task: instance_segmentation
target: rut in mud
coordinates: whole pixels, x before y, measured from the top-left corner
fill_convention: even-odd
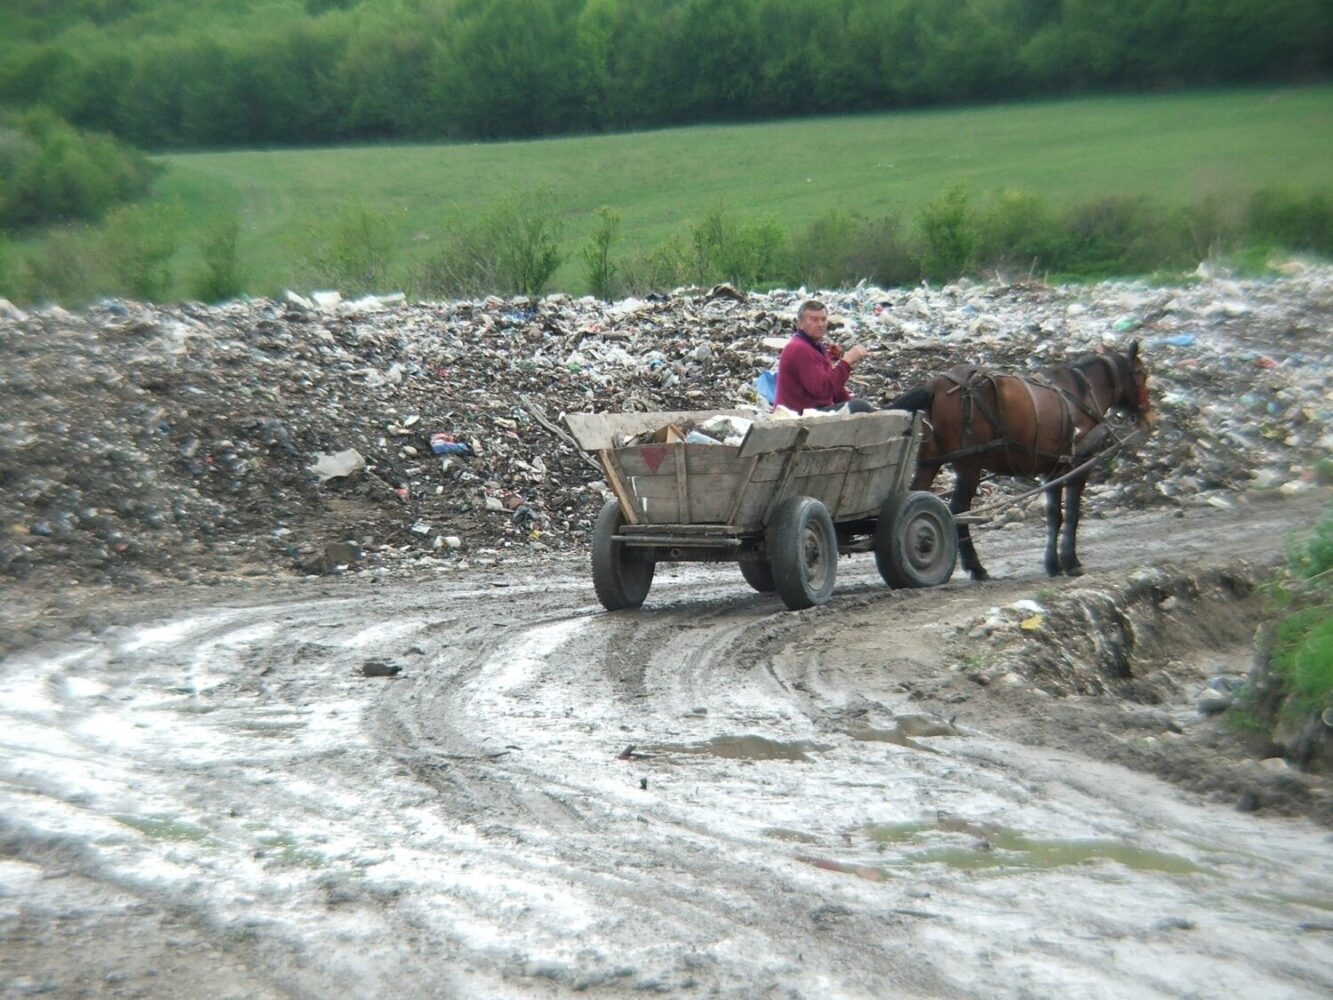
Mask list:
[[[265,604],[261,594],[37,647],[8,658],[0,672],[4,754],[0,763],[0,982],[16,994],[162,996],[202,990],[218,995],[615,996],[645,991],[738,996],[1326,996],[1332,988],[1333,875],[1326,827],[1277,812],[1313,808],[1321,790],[1236,759],[1190,789],[1151,775],[1159,752],[1204,764],[1186,691],[1211,667],[1244,655],[1230,634],[1146,678],[1157,698],[1054,691],[1020,661],[997,659],[982,683],[962,640],[995,606],[1128,585],[1150,553],[1201,579],[1242,559],[1270,562],[1319,509],[1309,500],[1171,515],[1142,513],[1084,523],[1084,560],[1098,575],[1053,583],[1040,576],[1036,526],[986,533],[979,542],[999,581],[911,592],[885,590],[868,556],[843,561],[833,604],[796,615],[748,590],[733,567],[664,567],[641,613],[602,613],[581,563],[414,586],[346,587]],[[1242,777],[1273,805],[1247,814],[1231,807]]]

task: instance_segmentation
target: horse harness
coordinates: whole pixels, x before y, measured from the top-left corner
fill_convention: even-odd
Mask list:
[[[979,410],[999,435],[995,439],[960,449],[945,456],[927,460],[922,464],[943,465],[964,457],[997,448],[1016,449],[1041,460],[1051,461],[1055,467],[1072,465],[1076,456],[1077,419],[1074,410],[1079,410],[1091,420],[1094,426],[1085,438],[1091,437],[1093,430],[1104,423],[1105,414],[1088,405],[1082,395],[1076,395],[1042,375],[1026,377],[972,368],[963,376],[946,373],[944,377],[955,383],[948,393],[961,393],[963,424],[961,440],[966,441],[971,433],[974,409]],[[1002,417],[1001,396],[998,379],[1015,379],[1028,392],[1033,414],[1033,440],[1039,440],[1040,412],[1033,386],[1053,392],[1062,404],[1060,439],[1068,442],[1068,453],[1051,453],[1012,438]],[[1106,365],[1112,380],[1112,402],[1120,397],[1122,384],[1120,371],[1114,360],[1099,354],[1094,357]],[[1071,377],[1078,383],[1082,393],[1095,400],[1090,380],[1078,367],[1070,366]],[[991,384],[995,400],[994,412],[978,389],[983,381]]]

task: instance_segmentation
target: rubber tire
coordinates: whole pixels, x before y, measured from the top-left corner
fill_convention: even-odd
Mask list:
[[[650,589],[655,570],[655,562],[630,555],[624,545],[612,541],[625,521],[618,500],[613,499],[606,502],[599,514],[595,525],[592,544],[592,572],[595,591],[600,602],[609,611],[641,607]]]
[[[776,592],[791,611],[828,603],[835,588],[838,550],[836,534],[831,516],[823,503],[811,497],[797,496],[782,501],[775,510],[766,531],[766,544]]]
[[[771,593],[775,591],[776,587],[771,566],[768,560],[762,557],[740,559],[739,563],[741,574],[749,585],[758,593]]]
[[[956,524],[946,504],[937,496],[929,492],[915,491],[885,502],[876,525],[874,551],[877,568],[886,583],[895,588],[921,588],[941,585],[951,578],[957,559],[958,538]]]

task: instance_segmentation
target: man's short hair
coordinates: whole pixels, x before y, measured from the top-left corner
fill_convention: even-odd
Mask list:
[[[820,301],[811,299],[802,303],[798,310],[796,319],[798,324],[802,321],[807,313],[819,311],[820,312],[827,312],[826,306]]]

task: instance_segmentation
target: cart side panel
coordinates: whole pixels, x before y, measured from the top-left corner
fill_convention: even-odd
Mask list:
[[[882,446],[877,448],[857,449],[844,482],[843,491],[834,509],[834,518],[840,520],[877,516],[883,503],[897,488],[906,449],[896,446]]]
[[[826,505],[835,521],[877,516],[884,500],[896,490],[902,474],[903,461],[911,450],[906,445],[910,438],[901,439],[864,448],[828,448],[800,453],[794,458],[795,468],[783,496],[803,495],[817,498]],[[779,453],[761,458],[734,522],[739,528],[752,531],[760,528],[782,473],[785,456]]]
[[[720,445],[682,445],[688,470],[688,496],[690,508],[690,522],[697,524],[727,524],[739,490],[746,489],[750,463],[739,458],[739,447]]]
[[[673,443],[616,449],[615,455],[625,476],[626,486],[640,522],[646,524],[725,524],[748,471],[748,463],[738,458],[738,448],[731,446],[688,445]]]

